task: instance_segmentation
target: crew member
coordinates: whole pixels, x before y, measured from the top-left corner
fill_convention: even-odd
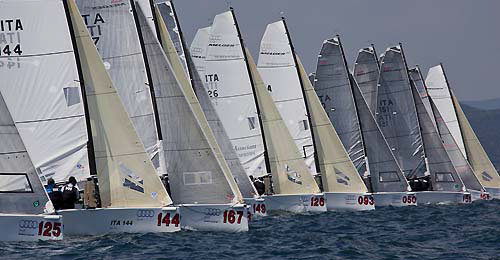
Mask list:
[[[69,179],[67,184],[62,188],[62,192],[63,202],[62,209],[73,209],[75,208],[75,204],[80,198],[79,190],[77,186],[76,187],[77,182],[75,178],[76,177],[71,176]]]
[[[47,182],[46,189],[48,195],[53,205],[55,210],[58,210],[62,208],[63,202],[63,197],[62,193],[57,187],[53,178],[49,178]]]

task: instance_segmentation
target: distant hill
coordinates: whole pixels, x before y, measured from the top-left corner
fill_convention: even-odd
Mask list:
[[[500,109],[500,98],[494,98],[496,99],[491,99],[476,101],[466,101],[460,102],[468,106],[474,107],[475,108],[487,110],[491,110]]]
[[[488,109],[490,110],[476,108],[468,105],[469,102],[462,102],[461,104],[462,108],[480,141],[497,170],[500,169],[500,106],[496,109]],[[497,99],[497,102],[500,102],[500,99]]]

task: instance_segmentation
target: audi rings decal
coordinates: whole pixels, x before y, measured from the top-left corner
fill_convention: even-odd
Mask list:
[[[18,226],[20,227],[18,228],[28,229],[26,228],[32,229],[36,229],[38,225],[38,221],[34,220],[20,220]]]
[[[143,218],[146,217],[153,217],[155,214],[154,210],[150,210],[142,209],[141,210],[137,210],[136,216],[139,217]]]
[[[206,208],[205,211],[205,215],[208,216],[220,216],[221,212],[221,210],[216,208]]]

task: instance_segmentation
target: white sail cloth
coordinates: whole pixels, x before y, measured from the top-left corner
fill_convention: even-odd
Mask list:
[[[293,54],[285,26],[283,21],[281,20],[267,25],[264,35],[261,40],[258,64],[258,69],[272,97],[298,148],[302,153],[308,167],[313,176],[317,174],[314,159],[314,148],[311,133],[311,129],[309,129],[309,121],[303,96],[301,84],[294,59]]]
[[[1,60],[3,64],[9,64],[10,69],[4,66],[0,71],[1,84],[0,88],[28,152],[36,167],[39,168],[42,181],[52,178],[57,182],[67,180],[69,176],[75,176],[79,180],[83,180],[90,176],[87,152],[87,133],[73,49],[67,23],[62,4],[58,0],[21,2],[25,8],[20,8],[20,1],[4,1],[0,10],[1,17],[17,17],[11,27],[4,28],[5,32],[15,35],[7,45],[2,44],[2,48],[10,47],[11,55],[2,54]],[[63,15],[54,14],[56,11]]]
[[[375,116],[377,105],[378,79],[380,71],[378,60],[375,50],[372,46],[359,50],[357,58],[354,67],[354,76],[364,97],[365,98],[371,112]]]

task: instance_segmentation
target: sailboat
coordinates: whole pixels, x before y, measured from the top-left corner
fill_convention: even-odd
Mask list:
[[[267,88],[273,99],[288,129],[302,154],[311,174],[317,175],[314,151],[314,140],[302,91],[303,80],[300,78],[298,66],[294,57],[295,52],[284,18],[280,21],[268,24],[261,41],[258,62],[257,66],[260,74],[267,85]]]
[[[410,192],[410,188],[383,135],[355,79],[349,72],[339,36],[325,40],[319,55],[314,85],[317,94],[331,122],[350,157],[357,169],[359,174],[364,178],[368,190],[373,193],[373,198],[368,196],[365,201],[364,196],[357,197],[358,204],[362,204],[366,201],[370,204],[374,203],[376,207],[392,205],[399,206],[416,205],[416,197]]]
[[[474,132],[449,84],[445,73],[442,64],[430,68],[425,81],[428,93],[434,102],[436,109],[441,115],[454,140],[465,158],[473,169],[478,180],[484,188],[490,194],[480,193],[480,199],[488,199],[490,195],[493,198],[500,198],[500,177]],[[472,200],[477,199],[477,194],[472,193]]]
[[[38,176],[35,168],[27,152],[4,100],[0,92],[0,143],[2,144],[0,152],[0,225],[2,228],[2,233],[0,236],[0,241],[25,241],[48,240],[63,240],[63,217],[55,214],[54,208]],[[11,11],[14,5],[11,3],[5,2],[0,4],[1,10]],[[26,29],[31,25],[29,19],[23,16],[18,16],[20,22],[24,25]],[[12,58],[10,55],[5,57],[0,57],[0,62]],[[6,73],[1,73],[3,79],[8,79]],[[21,55],[17,55],[19,59],[26,60]]]
[[[380,66],[377,54],[373,43],[371,46],[359,50],[357,58],[355,62],[353,75],[368,105],[370,110],[374,116],[376,111],[377,105],[378,78],[380,71]]]
[[[283,210],[296,212],[309,211],[325,211],[326,207],[317,185],[308,169],[280,115],[278,110],[261,79],[254,63],[243,44],[234,14],[232,9],[216,16],[211,27],[204,65],[207,91],[212,98],[212,102],[233,145],[248,175],[256,177],[266,176],[270,172],[272,177],[272,191],[268,190],[268,195],[264,197],[268,210]]]
[[[156,17],[162,19],[157,19],[158,29],[164,51],[173,67],[178,79],[187,87],[193,88],[209,124],[222,151],[224,158],[227,163],[243,197],[245,202],[250,208],[252,215],[263,216],[267,215],[265,203],[264,199],[260,198],[254,186],[247,175],[234,149],[203,84],[188,49],[187,49],[174,7],[173,2],[169,1],[157,1]]]
[[[321,172],[321,178],[326,204],[328,210],[361,210],[374,209],[373,200],[355,167],[350,160],[326,114],[314,90],[294,49],[284,18],[282,20],[268,25],[262,41],[259,59],[259,72],[266,76],[265,80],[268,90],[272,95],[283,118],[287,124],[289,131],[296,134],[295,140],[299,148],[305,152],[309,150],[318,151],[316,160],[320,166],[316,169]],[[303,157],[307,160],[311,160],[310,164],[314,163],[314,156],[306,153]],[[368,203],[364,204],[365,196]],[[306,148],[311,145],[313,149]]]

